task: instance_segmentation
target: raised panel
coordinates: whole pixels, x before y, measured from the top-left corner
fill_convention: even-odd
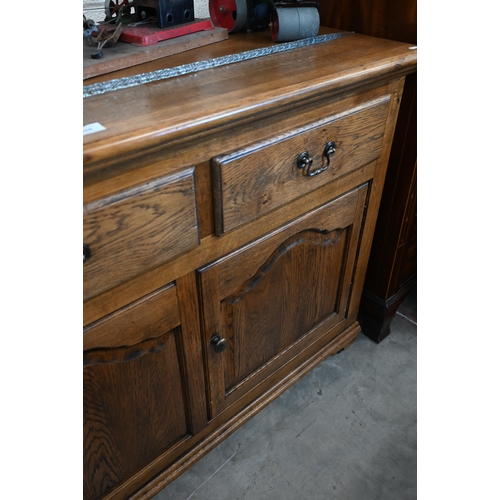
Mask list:
[[[368,186],[364,185],[231,254],[199,270],[203,313],[203,334],[207,360],[211,418],[215,417],[261,383],[263,387],[270,376],[327,334],[335,336],[334,327],[346,318],[351,287]],[[210,338],[215,332],[228,341],[226,350],[217,354],[210,344]]]
[[[120,490],[109,498],[123,498],[140,484],[149,479],[169,465],[186,450],[192,437],[205,427],[207,422],[201,348],[199,337],[198,304],[195,276],[190,274],[148,295],[85,328],[83,341],[84,445],[84,498],[94,500],[106,497],[108,492]]]
[[[238,291],[221,301],[223,322],[225,326],[224,335],[228,339],[231,349],[225,357],[225,387],[227,393],[240,382],[273,358],[290,347],[319,323],[339,312],[340,300],[339,292],[343,279],[343,270],[348,229],[324,233],[308,229],[291,237],[276,249],[271,256],[248,282],[243,284]]]
[[[187,412],[182,383],[181,369],[176,338],[177,329],[161,336],[129,347],[91,350],[84,353],[84,499],[100,499],[188,435]]]

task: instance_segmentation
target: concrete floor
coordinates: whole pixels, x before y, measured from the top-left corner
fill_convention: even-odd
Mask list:
[[[391,325],[391,334],[378,345],[361,334],[354,344],[344,351],[328,358],[152,499],[157,500],[263,500],[411,500],[417,498],[417,337],[415,288],[400,307]]]

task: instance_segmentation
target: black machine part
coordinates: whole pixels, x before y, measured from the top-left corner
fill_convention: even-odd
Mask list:
[[[137,21],[142,21],[146,19],[155,19],[158,27],[162,29],[171,27],[195,21],[194,10],[194,0],[134,0],[134,8]]]

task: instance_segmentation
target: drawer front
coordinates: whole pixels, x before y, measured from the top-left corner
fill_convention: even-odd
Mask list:
[[[83,227],[84,243],[90,254],[86,259],[84,250],[84,299],[88,299],[160,265],[199,244],[198,222],[195,191],[194,167],[177,174],[159,179],[147,184],[85,206]]]
[[[388,95],[340,114],[329,116],[314,123],[268,141],[256,144],[246,149],[212,159],[212,166],[214,178],[214,201],[216,234],[221,235],[288,203],[378,158],[381,152],[384,133],[389,110],[390,96]]]

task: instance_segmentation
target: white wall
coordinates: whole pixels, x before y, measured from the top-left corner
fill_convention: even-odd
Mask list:
[[[92,19],[95,21],[99,21],[104,20],[105,15],[104,12],[104,0],[83,0],[83,6],[84,12],[83,12],[87,19]],[[195,12],[195,18],[209,18],[208,1],[210,0],[194,0]]]

